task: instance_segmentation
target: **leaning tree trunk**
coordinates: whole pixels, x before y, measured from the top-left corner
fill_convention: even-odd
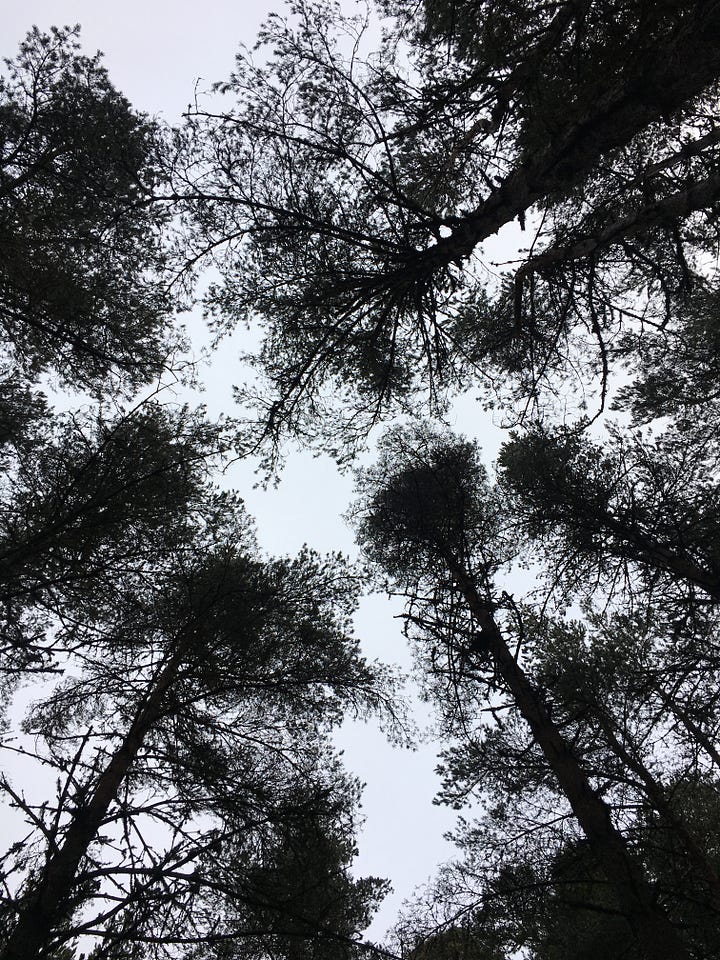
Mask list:
[[[638,561],[652,568],[663,571],[700,588],[714,601],[720,600],[720,576],[715,572],[692,557],[680,553],[663,545],[653,536],[645,532],[631,522],[613,515],[609,509],[596,514],[585,513],[589,527],[597,528],[609,537],[610,543],[607,551],[620,559],[624,559],[623,545],[629,547]],[[613,540],[617,542],[618,547],[613,550]]]
[[[90,796],[74,813],[61,846],[49,858],[32,888],[23,898],[17,922],[0,954],[0,960],[35,960],[50,943],[54,930],[63,918],[66,906],[72,893],[79,865],[104,822],[109,809],[130,769],[147,734],[161,713],[166,692],[176,678],[179,666],[186,652],[187,642],[181,642],[158,675],[123,740],[100,775]]]
[[[720,751],[710,737],[691,717],[685,709],[680,706],[674,698],[658,685],[654,690],[666,706],[689,733],[695,743],[699,744],[711,759],[714,765],[720,769]]]
[[[690,960],[690,955],[667,916],[655,903],[653,892],[640,866],[632,856],[622,835],[613,824],[610,808],[593,788],[581,763],[554,723],[541,697],[510,652],[494,619],[491,607],[480,596],[470,575],[453,557],[446,556],[445,560],[470,610],[480,625],[485,635],[498,672],[511,692],[516,707],[530,726],[534,740],[541,749],[561,788],[564,793],[598,863],[615,890],[619,905],[627,917],[641,950],[648,960]]]

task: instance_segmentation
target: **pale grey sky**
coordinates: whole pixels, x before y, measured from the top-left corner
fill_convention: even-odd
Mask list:
[[[122,4],[82,0],[6,0],[0,18],[3,56],[12,56],[29,26],[82,24],[83,49],[90,54],[101,48],[113,83],[124,93],[135,107],[174,124],[192,98],[196,83],[202,88],[228,75],[239,43],[251,45],[261,21],[271,9],[281,10],[281,0],[126,0]],[[362,805],[367,821],[360,842],[357,872],[390,878],[396,893],[387,900],[370,933],[377,938],[394,919],[401,901],[434,872],[437,863],[453,853],[442,833],[454,824],[454,815],[431,804],[437,788],[435,744],[427,744],[414,753],[390,747],[373,727],[351,724],[339,736],[348,767],[367,784]],[[253,490],[251,469],[235,468],[228,481],[241,492],[257,522],[261,544],[272,554],[294,553],[304,542],[320,550],[353,551],[352,536],[341,517],[352,495],[352,478],[339,475],[331,462],[300,453],[291,456],[278,490]],[[394,609],[384,598],[373,597],[364,602],[356,625],[367,656],[409,665]],[[204,399],[213,414],[229,408],[231,385],[241,377],[235,358],[238,344],[230,340],[215,359]],[[469,399],[458,406],[458,427],[468,434],[480,436],[488,454],[494,456],[499,438],[478,406]]]

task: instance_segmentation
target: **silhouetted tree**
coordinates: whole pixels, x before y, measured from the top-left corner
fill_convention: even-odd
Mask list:
[[[160,277],[165,258],[160,232],[164,217],[162,206],[146,202],[160,181],[165,142],[158,126],[135,112],[112,85],[98,55],[90,58],[79,53],[76,30],[54,29],[47,35],[33,28],[14,59],[7,61],[0,85],[0,328],[5,356],[0,373],[4,381],[14,367],[32,380],[45,371],[61,383],[94,391],[107,386],[114,393],[128,391],[156,377],[168,363],[178,335],[171,332],[170,313],[175,308]]]
[[[83,631],[92,631],[96,609],[144,580],[148,566],[162,564],[178,544],[185,542],[206,497],[205,483],[226,446],[221,425],[211,424],[202,413],[149,401],[110,417],[93,410],[53,416],[38,399],[35,420],[6,443],[6,472],[0,487],[0,597],[2,652],[0,671],[19,672],[53,666],[53,652],[83,643]]]
[[[359,537],[372,561],[391,577],[396,589],[408,597],[408,621],[427,645],[443,640],[448,668],[438,669],[444,655],[436,647],[423,655],[447,716],[461,708],[448,693],[448,682],[463,687],[472,681],[479,688],[465,705],[463,716],[476,723],[484,701],[498,695],[507,700],[524,723],[506,721],[487,733],[476,746],[461,746],[449,762],[446,799],[460,803],[468,785],[494,778],[500,809],[536,794],[536,803],[560,816],[567,805],[614,894],[615,906],[627,919],[645,956],[690,955],[656,898],[650,873],[645,873],[613,811],[613,800],[603,797],[605,768],[612,779],[608,757],[639,781],[640,787],[678,837],[714,901],[718,884],[716,870],[673,809],[660,782],[636,751],[627,729],[618,728],[599,691],[563,701],[548,680],[548,688],[521,667],[517,652],[512,653],[498,617],[521,613],[514,601],[495,586],[496,575],[513,555],[511,517],[504,513],[502,495],[489,485],[473,444],[427,430],[389,432],[378,465],[361,475],[362,499],[358,508]],[[557,638],[542,636],[542,626],[524,616],[529,644],[543,640],[549,650],[557,649]],[[582,660],[576,656],[568,684],[582,685]],[[489,856],[491,847],[486,836],[478,854]]]
[[[2,788],[28,821],[30,835],[10,848],[4,862],[4,959],[46,955],[83,934],[144,945],[151,956],[170,944],[220,944],[228,940],[239,957],[246,938],[291,957],[322,950],[325,940],[352,954],[353,943],[382,890],[382,883],[349,879],[357,787],[344,776],[328,745],[328,733],[348,709],[361,712],[390,705],[388,683],[362,659],[348,632],[357,582],[337,557],[322,560],[308,551],[291,560],[261,560],[238,501],[205,490],[205,506],[193,508],[194,525],[156,562],[147,561],[142,576],[112,594],[97,593],[95,618],[75,659],[65,663],[64,679],[32,709],[24,725],[31,744],[22,751],[58,773],[56,798],[33,800],[4,777]]]
[[[611,429],[602,446],[588,438],[581,430],[536,425],[503,446],[499,460],[502,477],[511,492],[513,514],[532,538],[532,549],[545,548],[550,576],[571,586],[596,585],[598,577],[610,592],[622,586],[629,595],[655,595],[664,606],[678,604],[680,611],[720,601],[720,556],[717,545],[720,528],[720,491],[718,487],[718,447],[715,427],[702,421],[668,428],[653,438]]]
[[[656,4],[618,2],[486,3],[481,0],[435,4],[400,0],[382,5],[393,15],[382,50],[362,60],[364,19],[342,18],[332,4],[298,2],[288,20],[273,16],[259,39],[268,56],[261,67],[242,55],[230,80],[218,86],[223,98],[200,106],[187,120],[185,178],[178,177],[173,195],[187,198],[189,257],[212,256],[222,276],[206,300],[220,331],[258,315],[266,331],[258,362],[269,384],[257,397],[264,434],[276,438],[286,430],[345,454],[348,442],[363,442],[369,425],[425,392],[440,403],[446,391],[478,383],[524,404],[567,394],[576,386],[586,404],[588,387],[604,400],[610,368],[619,358],[637,367],[648,390],[685,341],[714,326],[714,278],[701,264],[717,240],[713,209],[720,195],[715,87],[720,71],[720,14],[714,0],[671,0]],[[497,282],[479,262],[483,243],[516,218],[529,233],[530,249]],[[713,362],[709,343],[706,361],[698,354],[690,378]],[[318,416],[331,419],[318,439]]]

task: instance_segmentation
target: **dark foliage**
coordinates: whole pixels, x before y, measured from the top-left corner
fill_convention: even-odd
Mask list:
[[[64,385],[93,390],[127,391],[154,378],[172,361],[173,342],[169,322],[172,305],[161,279],[164,257],[160,231],[164,215],[160,207],[147,202],[161,176],[163,141],[159,127],[133,111],[126,99],[114,89],[98,56],[88,57],[79,53],[76,30],[53,30],[49,35],[33,29],[15,59],[6,62],[6,74],[0,81],[0,320],[5,356],[4,367],[12,364],[32,380],[45,372]]]
[[[206,301],[220,331],[259,315],[266,337],[257,362],[267,380],[266,392],[239,391],[258,404],[263,436],[277,441],[286,430],[312,443],[319,417],[330,419],[319,440],[341,456],[379,419],[429,394],[437,410],[449,392],[481,383],[486,401],[513,399],[516,418],[541,403],[605,404],[611,370],[628,363],[649,399],[675,351],[696,356],[687,377],[714,361],[691,345],[699,330],[713,326],[714,281],[700,266],[717,241],[714,209],[719,195],[715,85],[720,73],[720,14],[713,0],[617,3],[468,3],[386,3],[393,15],[382,51],[363,61],[363,18],[343,19],[332,5],[299,2],[287,21],[275,15],[260,38],[267,65],[240,56],[234,75],[188,119],[186,172],[174,193],[187,199],[189,256],[211,256],[223,276]],[[532,234],[518,265],[497,277],[482,260],[482,243],[515,219]]]

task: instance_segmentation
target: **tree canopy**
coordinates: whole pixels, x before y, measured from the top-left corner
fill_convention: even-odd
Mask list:
[[[94,391],[108,385],[117,393],[154,379],[170,359],[178,333],[172,333],[170,313],[178,307],[169,297],[161,273],[166,254],[160,232],[164,216],[162,208],[146,201],[162,178],[163,134],[157,125],[136,112],[112,84],[99,58],[80,54],[76,30],[55,29],[47,35],[35,28],[29,33],[16,58],[7,61],[0,82],[0,291],[4,381],[14,365],[31,381],[46,372],[62,384]]]
[[[365,950],[361,937],[386,889],[385,881],[352,874],[361,785],[344,770],[331,738],[344,716],[381,716],[400,731],[395,679],[387,669],[362,658],[351,626],[362,576],[338,553],[323,558],[308,548],[295,557],[271,558],[262,555],[240,496],[215,484],[233,446],[228,419],[211,423],[203,409],[168,401],[160,380],[168,369],[178,377],[182,336],[171,316],[181,309],[168,269],[167,203],[155,198],[170,164],[169,133],[137,113],[113,87],[99,59],[80,53],[76,30],[32,31],[0,83],[0,308],[3,330],[0,366],[0,682],[6,707],[0,792],[12,827],[0,858],[0,958],[66,960],[80,955],[103,958],[356,957]],[[35,696],[23,718],[11,701],[14,693],[33,684]],[[65,388],[61,410],[47,388]]]
[[[579,405],[604,403],[610,370],[630,366],[643,386],[634,406],[662,403],[662,374],[678,353],[687,357],[686,379],[714,366],[712,337],[700,339],[706,326],[714,329],[712,280],[702,266],[714,250],[717,134],[714,117],[720,23],[715,2],[613,3],[468,3],[387,3],[392,20],[380,52],[363,57],[364,19],[343,17],[332,4],[298,3],[291,18],[272,17],[260,39],[263,63],[241,55],[234,75],[188,118],[186,176],[176,189],[187,196],[191,250],[211,250],[222,277],[207,296],[207,308],[222,327],[260,316],[266,336],[258,362],[268,386],[255,398],[264,435],[276,438],[289,431],[312,443],[319,417],[330,417],[319,442],[342,452],[388,412],[405,409],[423,393],[439,404],[449,391],[480,385],[487,402],[503,401],[508,419],[575,399]],[[526,232],[528,248],[498,273],[483,257],[481,244],[516,219]],[[692,385],[675,388],[692,404]]]
[[[58,773],[56,799],[35,803],[4,779],[3,787],[34,829],[27,841],[14,844],[4,862],[7,934],[0,957],[44,956],[83,933],[143,946],[150,957],[172,947],[251,940],[257,953],[266,941],[288,957],[322,952],[324,941],[351,949],[358,926],[363,926],[383,887],[379,881],[352,881],[348,874],[358,787],[343,773],[329,746],[328,733],[348,709],[358,712],[389,706],[391,693],[381,675],[362,660],[348,632],[356,585],[336,557],[324,561],[308,552],[290,560],[261,561],[238,502],[205,494],[205,509],[185,538],[163,551],[162,562],[146,563],[143,579],[108,598],[96,597],[93,621],[81,620],[85,632],[57,687],[32,708],[23,726],[34,746],[22,751]]]
[[[2,859],[0,959],[70,960],[88,936],[93,960],[355,957],[367,950],[421,960],[568,960],[580,956],[702,960],[720,956],[720,750],[718,284],[720,5],[716,0],[495,0],[383,0],[356,16],[325,0],[298,0],[268,19],[255,48],[170,131],[136,112],[113,87],[100,61],[79,52],[74,31],[31,32],[0,83],[0,380],[0,601],[4,690],[35,682],[40,696],[5,748],[50,770],[57,786],[36,799],[3,773],[0,785],[28,829]],[[358,591],[368,577],[403,598],[405,628],[442,743],[440,801],[459,811],[456,858],[404,910],[385,949],[362,943],[360,934],[386,887],[351,874],[359,788],[332,750],[331,733],[348,713],[398,715],[393,677],[362,658],[350,627]],[[269,558],[259,552],[239,495],[215,487],[215,470],[230,450],[265,454],[261,469],[276,469],[287,439],[350,462],[377,425],[391,418],[373,464],[358,471],[353,519],[367,568],[353,568],[340,555]],[[182,342],[175,318],[198,276],[210,329],[218,339],[241,323],[261,326],[253,370],[237,388],[246,421],[210,423],[204,411],[163,402],[156,384]],[[474,439],[453,433],[442,420],[453,397],[471,394],[512,430],[491,470]],[[46,394],[48,382],[87,393],[86,405],[60,414]],[[489,250],[496,234],[514,237],[518,250],[501,264]]]

